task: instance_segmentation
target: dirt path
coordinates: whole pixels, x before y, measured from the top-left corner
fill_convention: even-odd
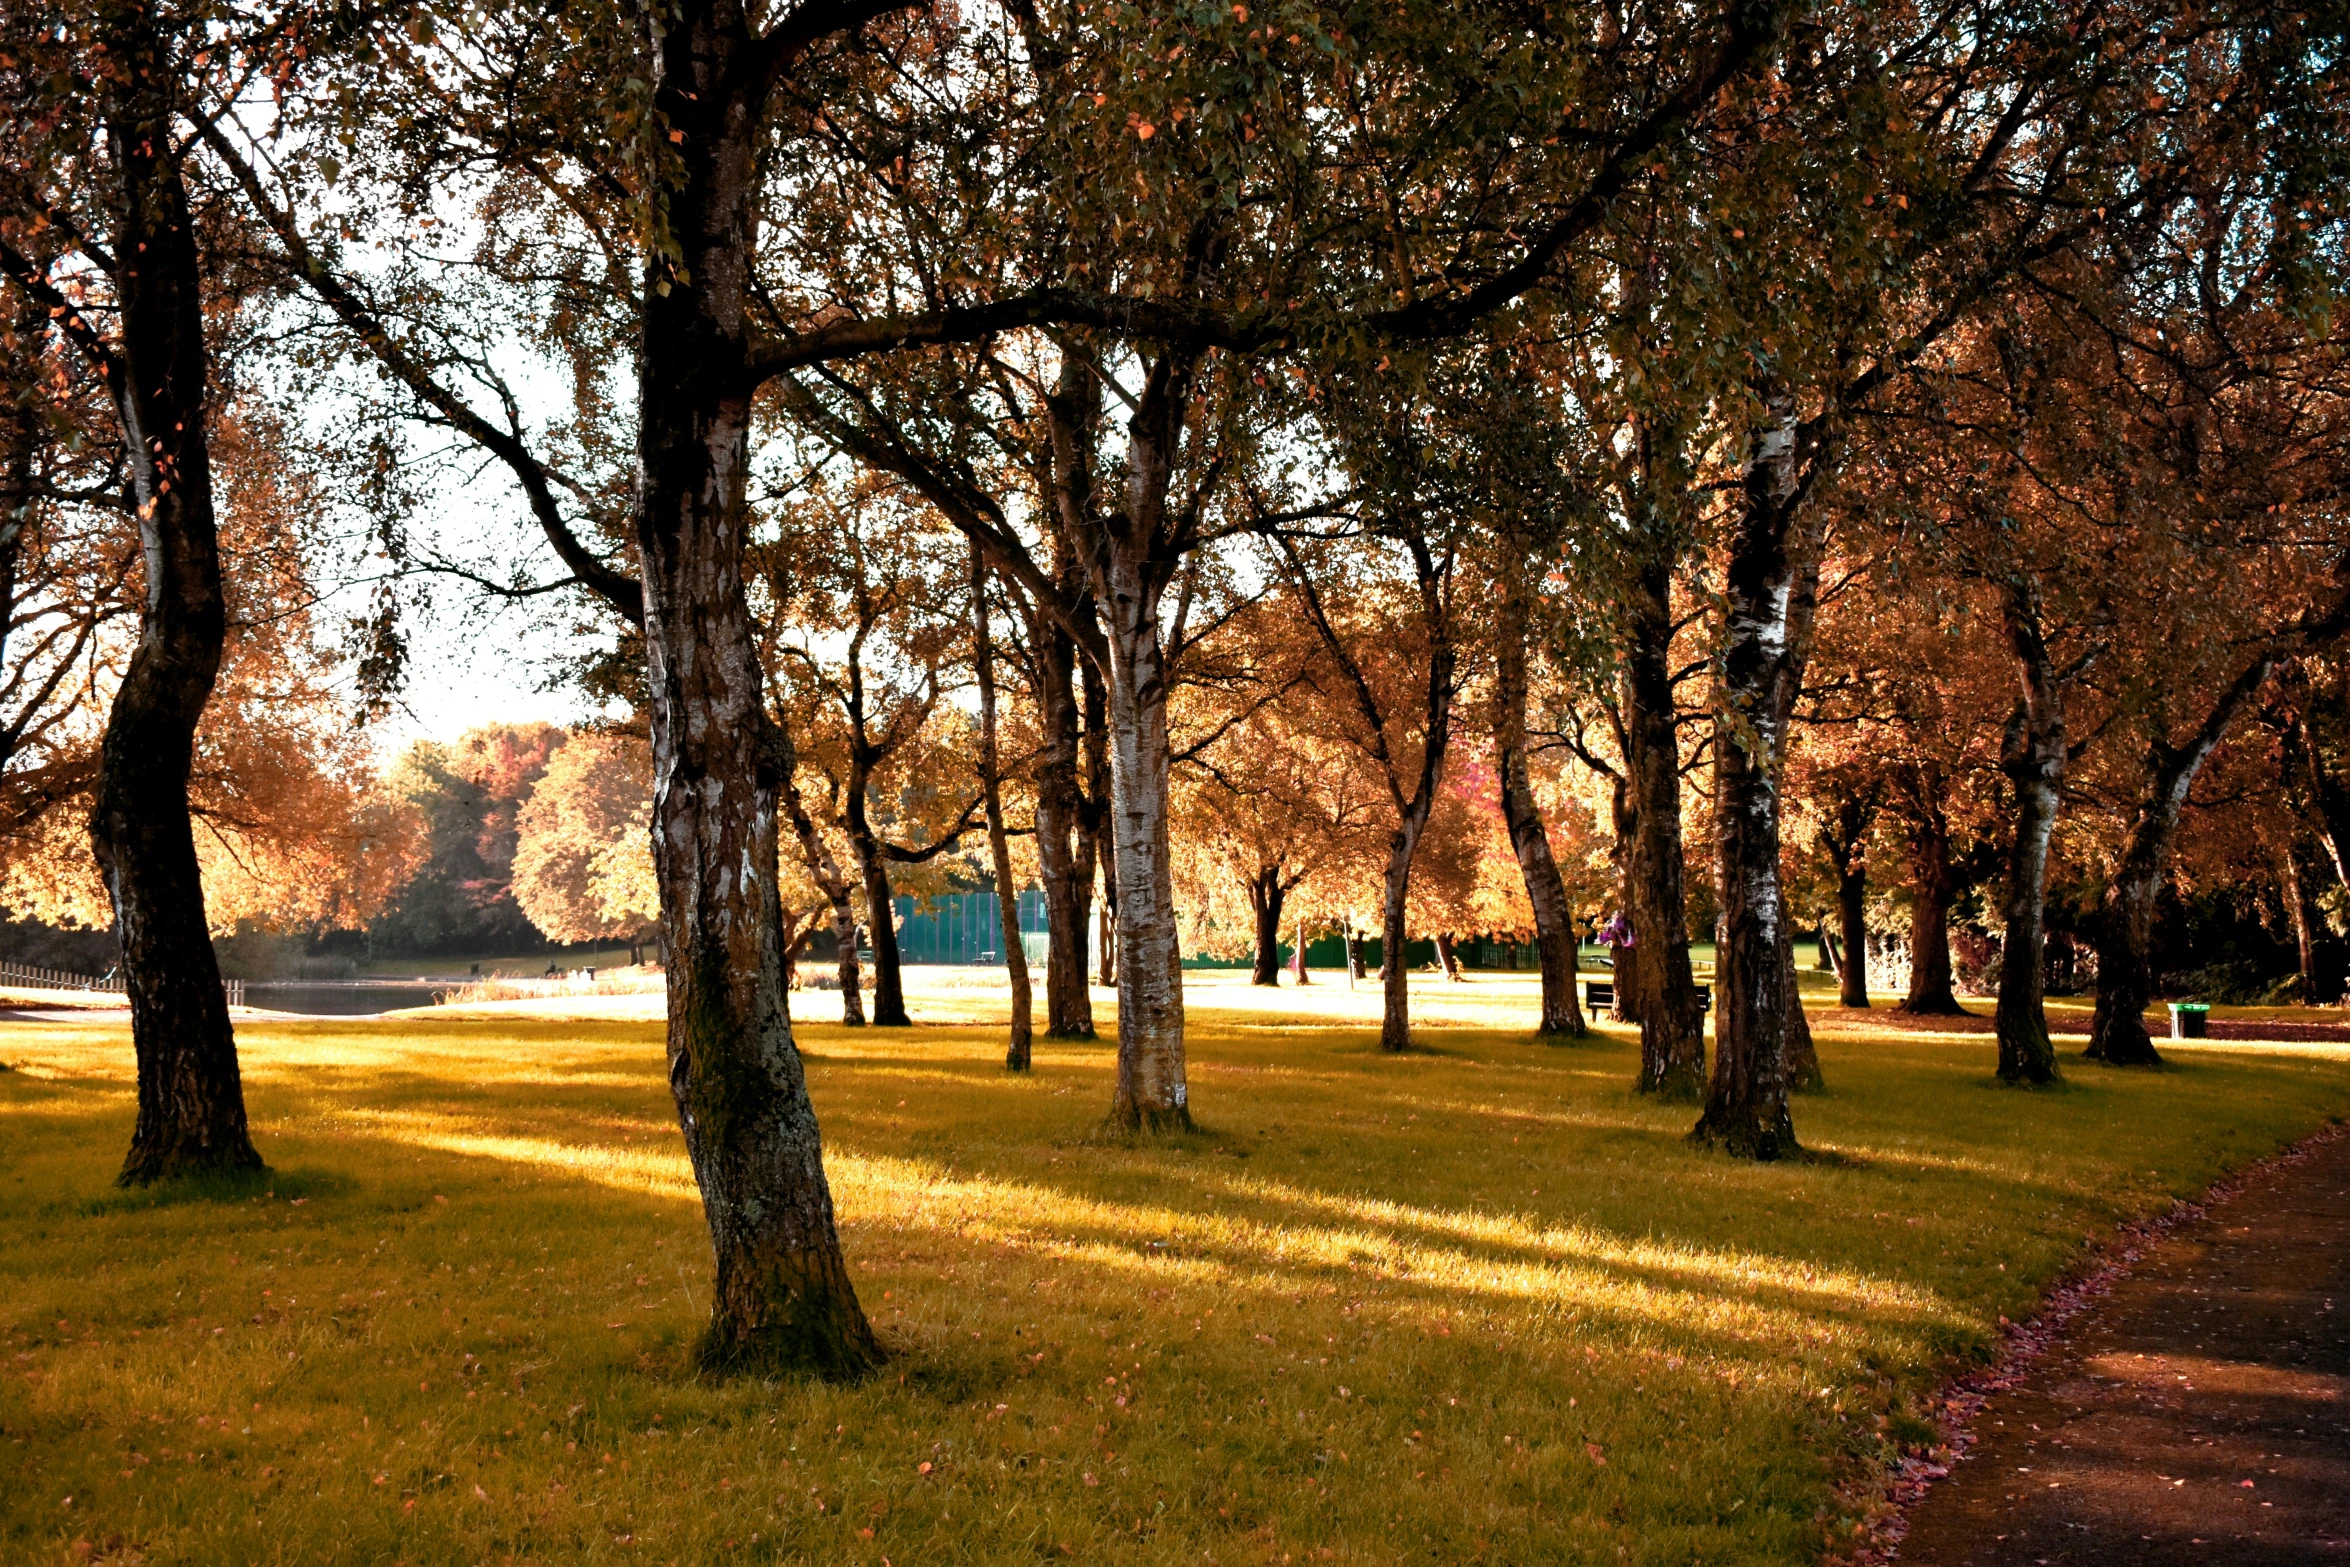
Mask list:
[[[2014,1387],[1994,1394],[1974,1422],[1975,1446],[1915,1509],[1896,1560],[1908,1567],[2170,1567],[2293,1567],[2350,1564],[2350,1137],[2333,1137],[2296,1162],[2269,1167],[2161,1241]]]

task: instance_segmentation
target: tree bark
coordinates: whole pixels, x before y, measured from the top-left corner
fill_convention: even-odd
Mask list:
[[[1785,733],[1801,671],[1817,568],[1816,551],[1798,544],[1794,527],[1804,488],[1799,465],[1797,420],[1790,394],[1775,386],[1765,393],[1771,422],[1757,439],[1724,569],[1724,632],[1716,699],[1715,762],[1716,844],[1724,906],[1716,978],[1715,1060],[1706,1105],[1692,1136],[1741,1157],[1766,1161],[1799,1153],[1789,1108],[1786,1048],[1792,960],[1780,874],[1780,787]]]
[[[1383,960],[1381,974],[1383,993],[1381,1044],[1385,1051],[1400,1052],[1410,1047],[1409,992],[1408,967],[1405,961],[1409,884],[1412,862],[1432,804],[1432,790],[1427,790],[1408,808],[1391,837],[1383,882],[1382,919]]]
[[[1522,547],[1505,538],[1496,614],[1496,760],[1504,820],[1533,912],[1541,971],[1541,1007],[1538,1036],[1580,1038],[1589,1033],[1576,992],[1577,942],[1572,906],[1549,844],[1528,768],[1526,729],[1528,608]]]
[[[2318,933],[2321,922],[2298,845],[2289,845],[2278,857],[2279,880],[2296,943],[2297,969],[2301,983],[2301,1000],[2304,1005],[2328,1004],[2334,1001],[2333,984],[2320,970],[2321,941]]]
[[[1158,628],[1157,595],[1127,563],[1114,561],[1108,604],[1113,667],[1109,679],[1115,924],[1114,941],[1104,943],[1103,967],[1115,976],[1119,1001],[1119,1061],[1111,1124],[1147,1132],[1190,1128],[1185,1057],[1185,1017],[1172,883],[1167,807],[1171,757],[1166,726],[1166,690]]]
[[[974,543],[971,554],[974,665],[980,704],[980,744],[979,767],[990,852],[997,892],[1001,933],[1012,990],[1006,1061],[1008,1071],[1029,1071],[1032,1052],[1032,1010],[1030,978],[1020,929],[1017,886],[1014,880],[1001,800],[994,666],[986,593],[986,567],[980,548]]]
[[[911,1027],[911,1020],[904,1002],[901,953],[895,923],[894,897],[882,848],[869,822],[865,806],[865,778],[861,767],[853,777],[845,802],[849,834],[858,859],[868,915],[867,926],[873,949],[874,977],[871,1022],[876,1027]]]
[[[1815,1043],[1801,999],[1797,968],[1794,957],[1792,920],[1782,921],[1783,966],[1786,1000],[1784,1054],[1790,1091],[1799,1092],[1822,1092],[1826,1087],[1824,1073],[1817,1055]]]
[[[819,1135],[785,1004],[777,882],[777,795],[784,756],[763,716],[762,670],[743,582],[754,371],[747,308],[760,198],[757,162],[767,94],[767,54],[738,0],[685,0],[647,40],[655,58],[655,109],[677,133],[674,180],[664,215],[678,258],[648,257],[639,352],[639,462],[634,524],[643,567],[650,718],[655,761],[654,850],[670,964],[667,1004],[669,1080],[711,1233],[717,1272],[703,1362],[713,1367],[857,1374],[882,1358],[842,1259]]]
[[[2084,1058],[2116,1066],[2159,1066],[2164,1064],[2145,1027],[2142,1017],[2153,996],[2151,932],[2160,883],[2159,873],[2136,869],[2118,873],[2102,898],[2092,936],[2099,966],[2090,1041]],[[2125,853],[2125,861],[2145,858]]]
[[[2045,1015],[2045,909],[2048,860],[2068,758],[2063,696],[2041,627],[2037,594],[2020,578],[2007,584],[2003,598],[2003,625],[2023,691],[2005,738],[2001,766],[2016,790],[2016,818],[2004,915],[2006,928],[1995,1014],[1999,1081],[2019,1086],[2056,1082],[2059,1070]]]
[[[1281,879],[1281,867],[1265,866],[1248,883],[1248,894],[1254,918],[1255,938],[1251,978],[1251,985],[1277,987],[1280,968],[1279,951],[1281,920],[1287,891]]]
[[[1838,875],[1839,946],[1839,1004],[1859,1009],[1871,1006],[1868,988],[1868,934],[1866,920],[1866,862],[1856,861],[1851,869]]]
[[[1118,982],[1118,867],[1112,843],[1115,783],[1110,747],[1110,712],[1105,673],[1090,663],[1080,664],[1085,718],[1084,745],[1087,773],[1078,862],[1081,889],[1090,899],[1092,879],[1099,873],[1100,895],[1096,937],[1096,983],[1113,988]],[[1084,970],[1081,940],[1079,972]],[[1089,990],[1087,1017],[1091,1016]]]
[[[1440,972],[1447,982],[1464,982],[1451,934],[1440,932],[1432,939]]]
[[[1104,889],[1116,915],[1114,941],[1104,942],[1103,965],[1115,973],[1119,1002],[1119,1060],[1110,1122],[1114,1128],[1150,1131],[1190,1129],[1179,935],[1173,902],[1168,809],[1172,757],[1167,728],[1169,682],[1161,603],[1173,569],[1161,546],[1171,535],[1166,507],[1182,410],[1188,404],[1193,360],[1170,352],[1153,365],[1131,422],[1124,509],[1090,565],[1095,599],[1103,616],[1109,666],[1101,672],[1107,691],[1112,850]]]
[[[1613,859],[1617,875],[1618,891],[1617,910],[1628,920],[1637,912],[1638,898],[1634,880],[1639,830],[1638,799],[1631,780],[1620,771],[1611,777],[1611,817],[1614,833]],[[1617,1023],[1639,1023],[1641,1019],[1640,995],[1648,981],[1637,945],[1630,949],[1611,948],[1612,998],[1609,1018]],[[1621,730],[1626,769],[1631,768],[1632,732],[1628,723]],[[1629,712],[1628,675],[1626,697],[1619,707]],[[1644,1035],[1642,1081],[1647,1081]]]
[[[37,350],[45,329],[44,313],[31,299],[18,298],[9,335],[9,362],[0,383],[0,678],[5,678],[7,650],[17,622],[19,572],[27,536],[36,518],[36,465],[41,449],[41,421],[28,392],[43,373]],[[19,723],[0,712],[0,774],[5,772],[20,743]],[[21,826],[11,809],[8,827]],[[28,717],[34,708],[28,703],[21,711]]]
[[[1954,991],[1947,916],[1959,889],[1944,801],[1944,784],[1938,764],[1928,762],[1914,769],[1913,790],[1915,808],[1910,824],[1912,899],[1911,924],[1911,979],[1907,994],[1896,1010],[1913,1015],[1963,1015]]]
[[[1877,806],[1873,793],[1854,791],[1839,798],[1831,827],[1822,833],[1822,842],[1837,876],[1838,940],[1835,967],[1839,982],[1839,1005],[1852,1008],[1870,1007],[1867,985],[1868,963],[1866,913],[1866,835]],[[1823,947],[1828,943],[1828,934],[1822,930]]]
[[[1046,913],[1048,948],[1046,983],[1047,1037],[1088,1040],[1096,1036],[1086,955],[1098,831],[1088,822],[1087,797],[1079,776],[1081,734],[1075,642],[1046,614],[1032,617],[1029,630],[1037,672],[1037,697],[1042,743],[1034,774],[1037,793],[1035,822],[1040,884]]]
[[[796,759],[783,770],[779,795],[802,848],[803,862],[827,899],[836,945],[836,971],[846,1027],[864,1027],[856,920],[852,886],[819,831],[797,786]],[[779,726],[779,734],[786,748],[785,755],[791,757],[788,732]]]
[[[263,1162],[250,1141],[235,1042],[207,922],[187,797],[196,733],[219,672],[226,638],[226,610],[208,449],[208,353],[204,337],[203,272],[177,153],[173,84],[178,74],[145,6],[109,12],[108,43],[123,72],[110,82],[104,114],[122,201],[116,247],[121,350],[108,372],[132,477],[146,575],[139,638],[112,705],[102,742],[90,828],[94,850],[112,902],[137,1060],[137,1116],[119,1183],[132,1186],[200,1172],[260,1169]]]
[[[1671,1099],[1697,1099],[1705,1084],[1705,1041],[1688,946],[1681,816],[1681,774],[1676,712],[1669,661],[1672,626],[1670,606],[1671,564],[1660,555],[1643,560],[1630,587],[1624,678],[1625,731],[1631,753],[1626,759],[1635,829],[1629,868],[1635,1000],[1641,1032],[1640,1091]],[[1618,949],[1619,995],[1623,989],[1624,949]]]
[[[2202,765],[2267,680],[2278,655],[2266,651],[2253,659],[2218,697],[2194,735],[2177,747],[2158,735],[2150,739],[2143,763],[2145,783],[2115,874],[2102,899],[2093,933],[2099,964],[2096,1000],[2086,1057],[2114,1066],[2163,1064],[2144,1026],[2143,1014],[2154,992],[2151,941],[2156,901],[2183,810]]]

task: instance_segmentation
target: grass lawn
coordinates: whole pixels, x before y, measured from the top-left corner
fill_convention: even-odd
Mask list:
[[[1260,1012],[1236,980],[1207,977],[1190,1033],[1197,1139],[1130,1148],[1090,1140],[1111,1092],[1111,1048],[1040,1044],[1033,1078],[1007,1078],[993,1031],[964,1024],[886,1033],[803,1028],[852,1270],[895,1359],[859,1387],[698,1381],[687,1360],[705,1312],[708,1256],[650,1021],[502,1013],[242,1025],[254,1135],[276,1170],[255,1192],[157,1198],[110,1188],[132,1115],[128,1037],[119,1024],[0,1022],[0,1423],[0,1562],[461,1563],[504,1561],[923,1563],[1814,1562],[1848,1548],[1877,1457],[1923,1434],[1922,1397],[2108,1228],[2350,1110],[2350,1046],[2229,1044],[2172,1049],[2169,1073],[2109,1073],[2067,1058],[2068,1086],[2037,1095],[1993,1088],[1988,1037],[1901,1032],[1888,1017],[1820,1032],[1831,1092],[1798,1102],[1798,1129],[1819,1161],[1751,1168],[1688,1147],[1691,1109],[1640,1100],[1624,1030],[1574,1047],[1530,1043],[1531,981],[1428,987],[1429,1050],[1393,1059],[1375,1050],[1374,992],[1284,991]]]

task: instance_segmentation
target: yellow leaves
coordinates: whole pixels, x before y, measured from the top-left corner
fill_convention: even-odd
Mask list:
[[[634,935],[658,918],[658,891],[650,851],[651,756],[647,742],[629,736],[581,734],[553,752],[520,812],[512,881],[517,904],[539,929],[557,940],[582,941]]]

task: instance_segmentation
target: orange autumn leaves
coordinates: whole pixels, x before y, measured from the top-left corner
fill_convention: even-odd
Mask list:
[[[240,408],[226,414],[213,437],[230,625],[223,666],[200,731],[191,782],[191,808],[212,928],[317,929],[363,925],[407,876],[419,851],[416,824],[379,784],[368,737],[352,723],[342,683],[343,659],[324,639],[315,606],[321,594],[298,529],[323,508],[318,478],[292,461],[283,432],[268,416]],[[103,926],[112,914],[87,843],[87,796],[76,791],[10,837],[0,872],[0,907],[60,925]],[[77,736],[93,753],[103,732],[105,707],[137,632],[126,620],[97,649]]]

